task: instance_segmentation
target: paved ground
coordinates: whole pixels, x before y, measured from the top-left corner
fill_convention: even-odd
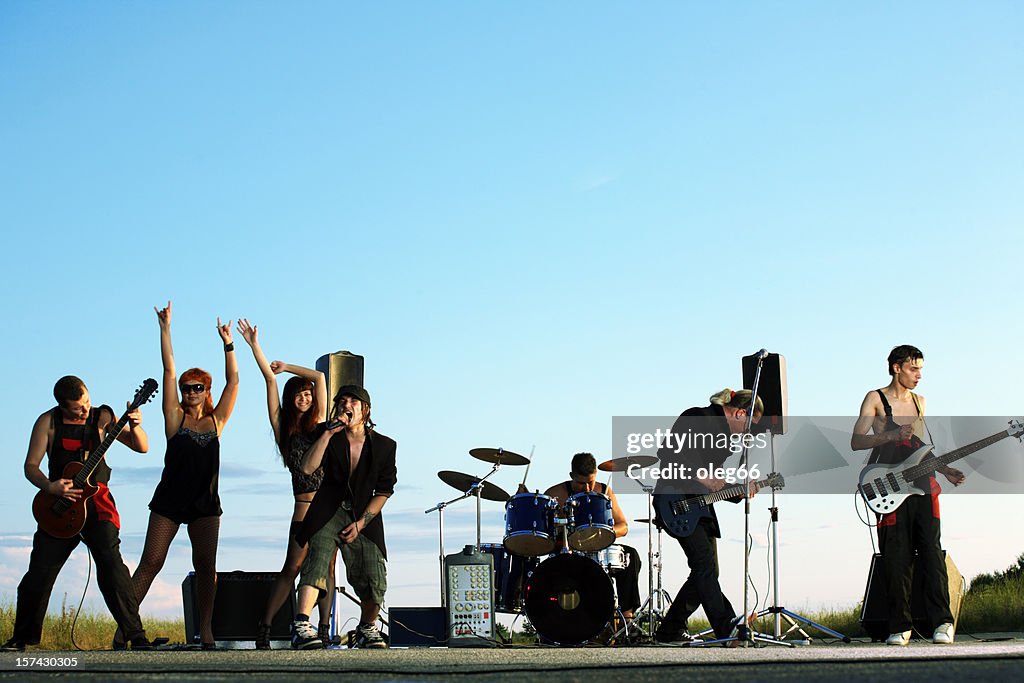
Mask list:
[[[57,653],[53,652],[27,652],[20,663],[16,654],[0,654],[0,681],[24,679],[28,669],[35,672],[33,679],[136,681],[268,681],[277,680],[300,681],[505,681],[549,679],[558,683],[620,681],[659,682],[668,680],[707,681],[753,680],[762,681],[831,681],[863,677],[905,681],[1012,681],[1024,679],[1024,634],[1002,635],[1007,639],[982,641],[960,637],[955,645],[940,646],[916,642],[905,648],[863,643],[814,644],[792,648],[769,646],[743,649],[658,647],[580,648],[516,647],[497,649],[419,649],[375,651],[337,650],[294,652],[285,649],[259,653],[255,650]],[[78,657],[78,667],[41,668],[26,664],[25,657],[56,659]]]

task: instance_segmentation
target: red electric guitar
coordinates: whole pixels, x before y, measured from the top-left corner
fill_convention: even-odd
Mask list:
[[[127,423],[129,414],[150,400],[158,385],[155,379],[150,378],[145,381],[136,392],[131,404],[117,422],[108,429],[104,441],[82,462],[73,462],[66,465],[61,478],[74,480],[74,488],[82,489],[82,496],[74,502],[62,496],[56,496],[43,491],[36,494],[32,506],[33,514],[41,530],[57,538],[72,538],[81,532],[86,520],[86,503],[100,488],[91,484],[89,479],[109,448]]]

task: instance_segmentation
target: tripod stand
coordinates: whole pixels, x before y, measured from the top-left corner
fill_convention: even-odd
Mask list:
[[[773,615],[774,638],[782,642],[796,631],[803,637],[802,641],[795,641],[801,644],[810,644],[811,638],[808,633],[803,629],[802,625],[809,626],[841,640],[845,643],[852,642],[849,637],[815,622],[789,610],[779,604],[779,563],[778,552],[779,548],[778,531],[779,510],[776,504],[776,490],[772,488],[772,503],[770,509],[770,520],[772,532],[771,543],[773,587],[773,605],[758,612],[757,618]],[[776,467],[774,447],[774,434],[770,433],[769,443],[771,458],[771,467],[773,472],[777,471]],[[784,633],[781,626],[784,619],[789,626]]]
[[[662,585],[662,560],[663,556],[662,543],[662,527],[654,522],[653,508],[652,503],[653,487],[644,485],[643,489],[648,497],[648,518],[635,521],[648,524],[648,581],[649,593],[647,598],[636,612],[633,620],[642,634],[652,637],[657,627],[655,621],[656,617],[659,623],[666,611],[666,605],[672,604],[672,598]],[[654,552],[652,527],[657,529],[657,552]],[[648,629],[645,633],[642,627],[645,619]],[[655,574],[658,578],[655,584]]]

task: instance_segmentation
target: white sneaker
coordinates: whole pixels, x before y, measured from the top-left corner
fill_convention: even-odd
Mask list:
[[[379,649],[388,648],[387,644],[383,639],[378,629],[375,624],[360,624],[357,628],[357,638],[355,648]]]
[[[944,623],[937,627],[934,632],[932,638],[932,642],[936,644],[954,644],[955,632],[954,625],[950,623]]]
[[[903,632],[894,633],[889,636],[886,641],[886,645],[907,646],[909,643],[912,631],[908,630]]]
[[[291,628],[291,645],[292,649],[302,650],[309,649],[319,649],[323,647],[323,642],[319,639],[317,629],[308,621],[293,621]]]

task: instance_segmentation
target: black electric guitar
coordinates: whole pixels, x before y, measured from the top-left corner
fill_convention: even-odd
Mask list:
[[[691,535],[702,518],[711,516],[710,506],[714,503],[743,496],[748,488],[749,483],[744,483],[722,489],[718,491],[699,495],[687,494],[658,494],[654,496],[654,506],[663,527],[674,538],[683,538]],[[777,490],[784,488],[784,477],[778,473],[772,473],[763,480],[752,482],[757,491],[767,486]]]
[[[107,429],[106,437],[95,450],[88,454],[84,462],[71,462],[65,466],[61,478],[73,480],[73,488],[82,489],[82,495],[76,502],[62,496],[56,496],[43,491],[36,494],[32,506],[33,514],[41,530],[57,538],[71,538],[80,533],[85,524],[87,511],[86,506],[87,500],[97,493],[99,488],[91,483],[89,479],[109,448],[127,423],[129,414],[150,400],[158,386],[156,380],[150,378],[145,381],[136,392],[130,405],[119,420]]]
[[[1011,420],[1007,429],[938,457],[931,455],[934,446],[925,444],[915,437],[911,444],[916,448],[906,460],[896,465],[874,464],[866,466],[861,472],[857,489],[871,510],[879,514],[893,513],[910,495],[928,494],[927,490],[915,485],[915,481],[931,475],[940,468],[1008,437],[1022,439],[1024,435],[1024,425],[1018,420]]]

